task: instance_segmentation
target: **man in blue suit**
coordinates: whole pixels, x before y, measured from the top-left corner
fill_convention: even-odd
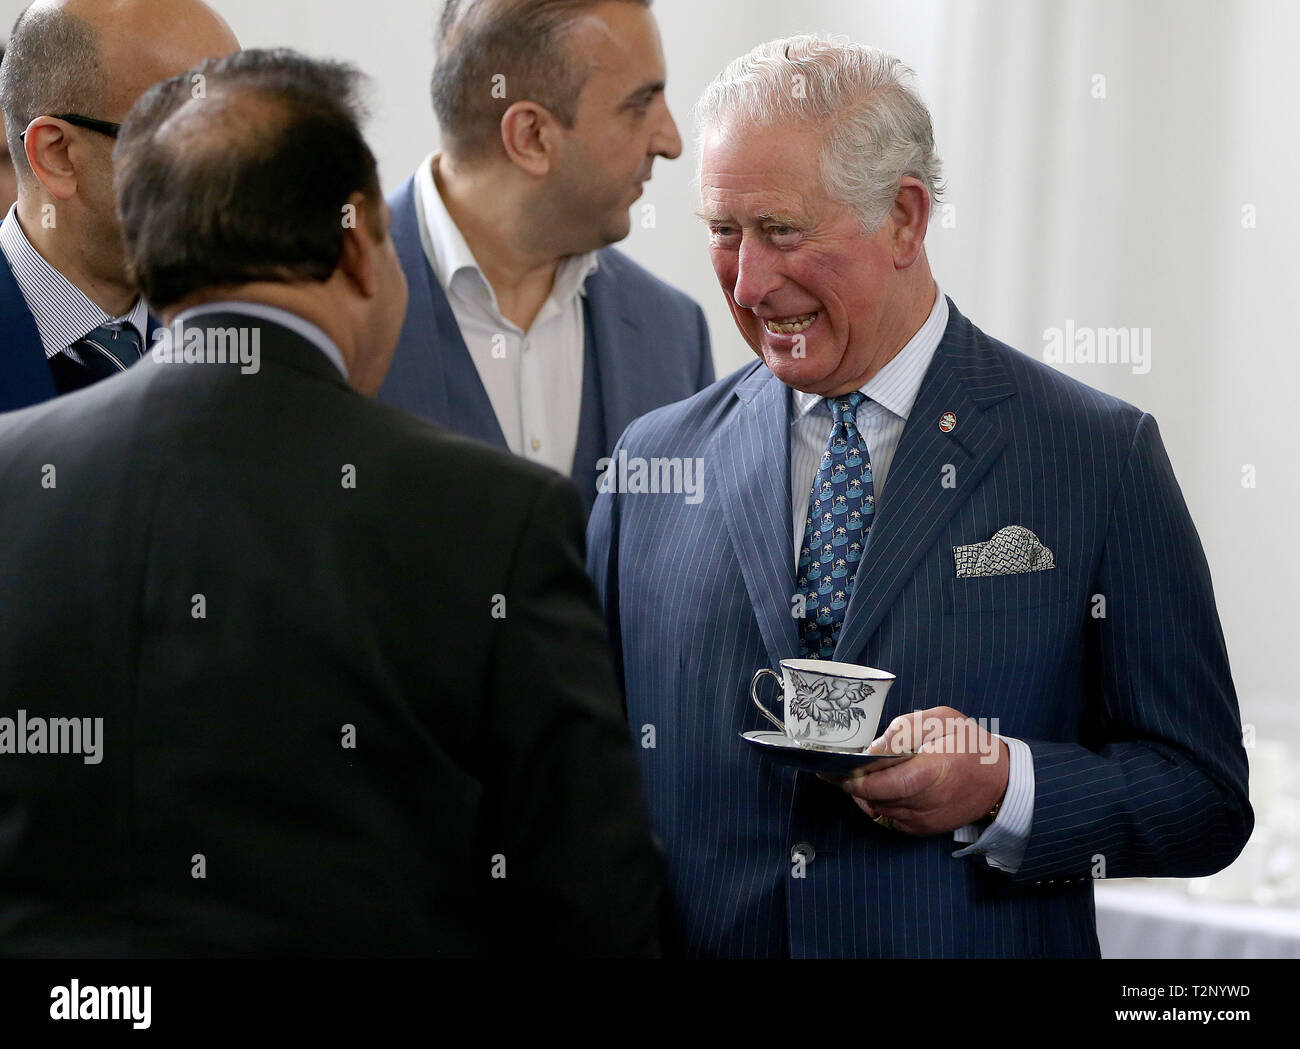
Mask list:
[[[587,510],[595,497],[600,462],[630,420],[661,405],[689,396],[714,381],[707,326],[699,306],[609,246],[630,233],[630,213],[657,156],[679,157],[681,142],[664,97],[664,61],[648,0],[449,0],[441,16],[432,91],[444,143],[390,199],[394,239],[411,292],[404,327],[381,399],[470,436],[508,449],[574,478]]]
[[[648,414],[623,433],[589,525],[589,564],[605,603],[657,832],[666,846],[684,951],[707,956],[1097,956],[1092,880],[1096,877],[1210,875],[1235,858],[1253,827],[1239,714],[1206,562],[1152,417],[1064,376],[980,332],[934,284],[923,241],[940,180],[929,115],[896,58],[858,44],[802,37],[764,45],[730,65],[701,99],[701,192],[714,266],[737,326],[761,359],[690,399]],[[748,695],[754,671],[803,655],[893,671],[875,749],[919,751],[903,763],[841,780],[794,771],[751,750],[738,734],[764,726]],[[654,463],[702,463],[704,484],[689,497],[623,481]]]
[[[96,0],[38,0],[16,21],[0,73],[0,103],[17,178],[18,199],[0,224],[0,411],[22,408],[86,386],[124,370],[146,353],[156,325],[126,269],[116,214],[112,177],[112,149],[121,119],[147,87],[203,60],[238,50],[238,42],[224,21],[201,0],[129,0],[109,6]]]

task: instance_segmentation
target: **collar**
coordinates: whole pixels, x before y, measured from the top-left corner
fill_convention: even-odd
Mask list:
[[[860,389],[864,395],[904,420],[908,418],[930,363],[947,327],[949,316],[947,299],[936,282],[934,305],[927,319],[901,350]],[[821,396],[792,389],[791,409],[792,423],[797,422],[824,400]]]
[[[254,317],[276,324],[293,332],[316,346],[336,367],[346,382],[348,378],[348,372],[344,358],[336,343],[319,327],[296,314],[281,308],[262,303],[257,303],[234,300],[224,300],[219,302],[204,303],[186,310],[176,316],[172,322],[173,327],[179,324],[188,324],[196,317],[216,313],[228,313]]]
[[[444,290],[449,290],[461,273],[471,274],[470,285],[486,292],[496,307],[495,294],[485,277],[463,235],[451,217],[437,187],[433,172],[439,154],[435,152],[429,155],[417,170],[415,178],[415,197],[421,220],[421,239],[434,273]],[[600,265],[596,251],[565,257],[557,269],[550,298],[562,304],[578,294],[586,295],[585,281]]]
[[[16,282],[33,317],[47,358],[62,352],[100,326],[112,322],[131,324],[140,335],[141,344],[147,351],[149,315],[147,304],[141,296],[128,313],[113,318],[94,303],[36,250],[21,227],[14,204],[0,225],[0,247],[9,263]]]

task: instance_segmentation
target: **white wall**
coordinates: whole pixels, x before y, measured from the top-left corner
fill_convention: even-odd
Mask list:
[[[766,39],[801,31],[836,31],[893,50],[915,67],[933,111],[956,224],[932,226],[929,252],[940,284],[977,325],[1031,354],[1042,355],[1044,329],[1065,324],[1151,328],[1153,366],[1142,376],[1121,365],[1080,365],[1064,369],[1155,414],[1208,553],[1246,722],[1257,723],[1262,737],[1287,732],[1300,747],[1300,708],[1292,665],[1300,560],[1291,545],[1300,510],[1290,433],[1300,379],[1296,248],[1300,230],[1292,195],[1300,154],[1295,107],[1300,97],[1300,69],[1290,50],[1300,33],[1300,8],[1281,0],[1087,0],[803,0],[657,0],[669,70],[668,99],[688,140],[690,106],[710,78],[731,58]],[[390,189],[437,143],[427,93],[435,3],[429,0],[312,1],[214,0],[246,46],[284,45],[353,61],[374,77],[372,140]],[[735,334],[706,258],[702,231],[693,216],[692,159],[658,163],[643,203],[655,205],[655,228],[636,228],[625,250],[702,301],[712,324],[720,375],[747,361],[750,353]],[[9,24],[23,4],[0,0],[0,21]],[[1092,98],[1093,74],[1106,76],[1106,98]],[[1242,228],[1242,207],[1257,209],[1257,228]],[[1242,488],[1242,469],[1254,465],[1258,487]]]

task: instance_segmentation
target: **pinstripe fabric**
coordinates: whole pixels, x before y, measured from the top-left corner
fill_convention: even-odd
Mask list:
[[[948,301],[936,284],[936,298],[928,318],[903,348],[859,390],[871,399],[858,407],[855,421],[869,451],[877,507],[881,502],[890,466],[925,375],[949,323]],[[1006,793],[995,822],[981,833],[977,823],[960,828],[952,834],[954,841],[973,845],[955,855],[983,855],[992,866],[1011,872],[1017,870],[1029,831],[1033,808],[1033,769],[1031,756],[1022,742],[1007,738],[1011,766]],[[832,422],[825,398],[791,389],[791,500],[796,564],[802,546],[810,488],[819,468],[821,455]],[[863,541],[869,545],[870,532]]]
[[[657,410],[629,426],[618,446],[630,456],[704,458],[704,500],[690,505],[680,496],[605,494],[598,499],[589,528],[590,566],[605,605],[634,730],[654,725],[654,746],[640,750],[648,803],[664,846],[685,949],[694,955],[771,957],[1096,956],[1091,876],[1103,856],[1106,876],[1198,876],[1219,869],[1237,855],[1252,827],[1237,705],[1205,560],[1152,418],[985,337],[949,303],[950,317],[899,444],[835,657],[897,672],[882,718],[946,703],[973,717],[998,718],[1000,733],[1024,740],[1032,753],[1035,793],[1032,829],[1017,873],[998,872],[978,857],[953,857],[950,836],[912,838],[882,829],[864,816],[838,788],[764,762],[737,735],[763,726],[747,695],[751,676],[798,649],[791,609],[789,406],[786,389],[757,362],[686,401]],[[1057,569],[1021,576],[956,579],[951,547],[983,540],[1013,522],[1031,528],[1056,554]],[[804,842],[816,849],[801,878],[792,877],[791,848]],[[1093,594],[1106,596],[1106,618],[1092,618]],[[951,434],[937,427],[947,410],[958,418]],[[948,463],[955,468],[955,488],[943,485]]]
[[[870,453],[875,499],[880,503],[894,454],[921,382],[947,326],[949,313],[946,299],[936,285],[936,300],[929,316],[909,342],[860,390],[869,400],[859,406],[854,421]],[[791,495],[794,553],[796,564],[802,544],[809,495],[831,427],[831,414],[824,398],[791,389]]]
[[[1001,734],[995,734],[1007,744],[1009,759],[1008,782],[998,813],[993,823],[981,832],[977,823],[959,828],[953,832],[954,842],[969,843],[967,847],[954,852],[955,857],[983,856],[992,867],[1014,874],[1020,865],[1032,824],[1034,797],[1033,754],[1023,741]]]
[[[133,325],[139,333],[146,352],[149,348],[149,313],[144,298],[139,298],[129,312],[117,318],[110,317],[38,253],[27,238],[15,216],[16,203],[0,227],[0,247],[10,265],[14,278],[23,294],[40,334],[47,359],[62,352],[99,326],[115,320]]]

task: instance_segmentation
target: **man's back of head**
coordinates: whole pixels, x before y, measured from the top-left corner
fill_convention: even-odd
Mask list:
[[[146,93],[125,122],[116,151],[118,193],[128,269],[153,307],[168,317],[206,302],[235,299],[285,308],[322,328],[343,354],[351,384],[366,394],[376,391],[387,368],[405,308],[405,282],[388,234],[388,213],[380,192],[375,161],[360,132],[359,74],[343,64],[311,60],[288,50],[239,52],[160,83]]]

